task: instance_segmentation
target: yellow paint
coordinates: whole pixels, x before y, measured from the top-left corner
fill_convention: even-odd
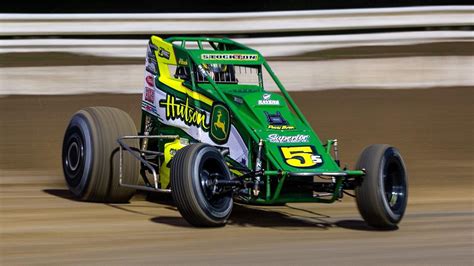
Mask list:
[[[227,136],[227,132],[225,130],[226,123],[225,121],[221,121],[222,113],[221,111],[218,111],[217,117],[217,121],[213,123],[216,128],[222,129],[221,130],[225,136]]]
[[[172,44],[165,41],[159,37],[155,36],[151,36],[151,41],[158,49],[155,53],[158,63],[177,65],[176,57],[175,56],[173,46]],[[163,49],[170,54],[169,59],[167,59],[164,57],[159,56],[159,53],[160,49]]]
[[[184,86],[183,83],[184,81],[180,79],[176,79],[168,78],[164,76],[160,76],[158,80],[173,89],[177,91],[187,95],[189,97],[195,100],[200,101],[210,106],[212,106],[213,102],[213,100],[207,97]],[[161,72],[161,66],[160,68],[160,74]],[[167,66],[166,69],[168,69]]]
[[[241,176],[244,174],[242,172],[234,169],[230,169],[230,173],[231,172],[237,176]]]
[[[158,47],[158,49],[155,53],[157,60],[160,76],[159,81],[173,89],[186,95],[191,98],[195,100],[200,101],[210,106],[213,104],[213,100],[206,96],[199,93],[188,88],[183,85],[184,80],[176,78],[174,78],[174,74],[172,75],[170,74],[168,65],[172,65],[176,66],[177,62],[173,47],[173,45],[156,36],[152,36],[151,40],[154,45]],[[170,53],[169,59],[159,56],[159,49],[163,49]]]
[[[160,168],[159,172],[161,187],[163,189],[169,188],[170,180],[170,167],[169,163],[174,156],[177,151],[182,148],[186,146],[180,142],[180,139],[176,139],[175,141],[168,143],[167,142],[164,146],[164,160]]]

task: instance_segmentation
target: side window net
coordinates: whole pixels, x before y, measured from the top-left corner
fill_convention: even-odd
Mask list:
[[[209,74],[212,79],[217,83],[225,83],[247,85],[259,85],[258,69],[254,67],[234,65],[212,64],[204,64],[203,67]],[[201,75],[201,73],[197,72],[196,81],[205,83],[207,81],[205,77]]]

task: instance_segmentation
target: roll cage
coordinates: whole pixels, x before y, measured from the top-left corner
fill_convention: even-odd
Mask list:
[[[262,68],[263,58],[258,52],[243,45],[227,39],[191,37],[173,37],[164,40],[172,44],[176,54],[186,55],[187,58],[178,58],[176,62],[177,66],[173,77],[187,81],[188,86],[194,83],[210,83],[207,79],[209,76],[215,83],[222,84],[252,84],[263,88]]]

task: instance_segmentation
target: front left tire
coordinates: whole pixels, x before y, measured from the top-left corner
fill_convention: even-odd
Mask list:
[[[170,175],[171,179],[172,195],[180,213],[187,222],[196,227],[216,227],[225,225],[232,211],[233,205],[232,193],[218,194],[214,193],[213,181],[219,179],[230,180],[231,176],[228,168],[221,153],[214,147],[203,143],[199,143],[189,145],[179,150],[173,158]]]

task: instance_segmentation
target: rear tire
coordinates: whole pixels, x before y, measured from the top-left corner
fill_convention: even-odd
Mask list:
[[[231,193],[224,195],[213,195],[211,186],[205,184],[213,179],[213,174],[219,176],[215,178],[219,178],[229,180],[231,176],[228,168],[221,153],[215,148],[209,145],[201,143],[197,143],[185,147],[179,150],[171,161],[172,165],[170,174],[171,180],[172,195],[180,213],[187,222],[194,226],[201,227],[216,227],[225,225],[232,211],[233,201]]]
[[[405,165],[399,152],[396,148],[383,144],[375,144],[365,148],[360,156],[355,169],[365,169],[366,173],[360,186],[356,187],[355,192],[357,205],[361,215],[369,226],[381,229],[394,229],[401,220],[404,214],[406,208],[408,196],[407,175]]]
[[[119,145],[116,140],[123,135],[137,135],[135,124],[128,114],[116,108],[106,107],[88,107],[74,114],[66,130],[63,143],[62,156],[63,172],[69,189],[76,198],[86,201],[117,203],[128,202],[136,190],[119,186]],[[136,184],[138,178],[139,162],[124,151],[123,162],[123,182],[129,184]],[[138,148],[138,140],[131,140],[129,144]]]

